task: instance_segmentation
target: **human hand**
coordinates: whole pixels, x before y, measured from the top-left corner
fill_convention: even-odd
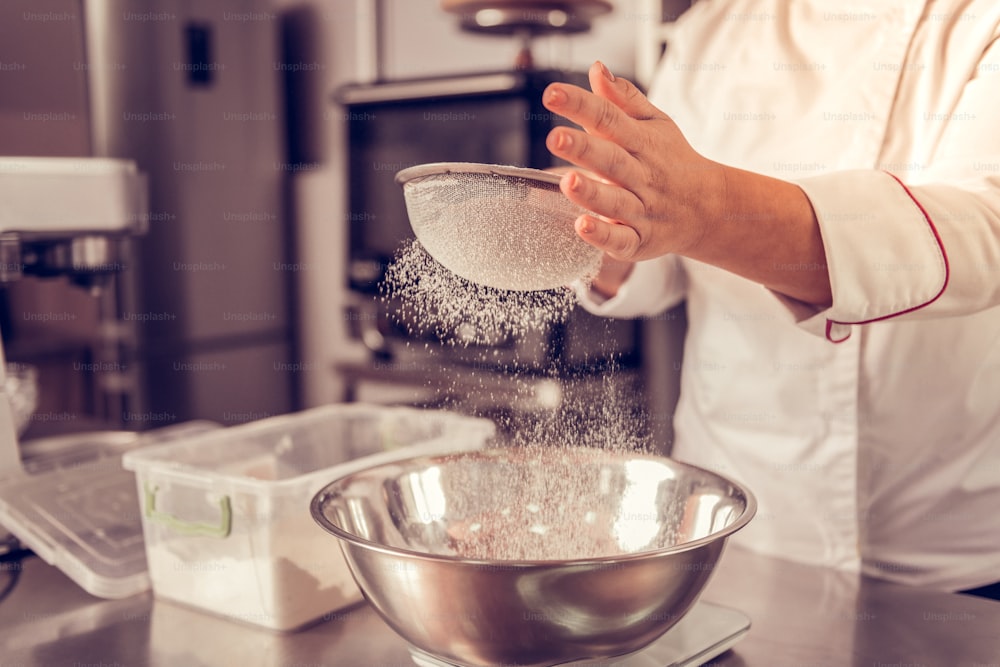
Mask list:
[[[567,170],[559,186],[571,201],[597,215],[583,215],[575,223],[577,233],[587,242],[618,260],[637,261],[674,252],[691,255],[706,233],[706,226],[716,214],[711,210],[725,190],[725,167],[700,156],[687,142],[674,122],[649,102],[630,81],[613,77],[604,65],[596,62],[588,71],[592,92],[565,83],[550,84],[543,94],[543,104],[550,110],[581,126],[583,130],[560,126],[551,131],[546,142],[551,153],[581,168]]]
[[[577,235],[615,259],[632,262],[674,253],[722,268],[800,301],[827,308],[832,302],[832,290],[818,221],[807,196],[797,184],[711,161],[695,152],[673,121],[649,102],[631,82],[613,77],[601,63],[595,63],[588,72],[593,93],[561,82],[548,85],[542,97],[545,107],[582,126],[583,130],[558,126],[550,132],[546,143],[551,152],[582,169],[569,169],[560,182],[561,191],[572,201],[590,212],[575,220]],[[620,279],[603,290],[616,292]]]
[[[605,298],[611,298],[615,296],[621,286],[631,273],[634,262],[627,260],[620,260],[605,252],[597,273],[589,279],[589,288]],[[569,173],[574,168],[563,166],[556,166],[545,169],[546,171],[562,175]],[[587,177],[597,179],[596,175],[592,173],[586,173]]]

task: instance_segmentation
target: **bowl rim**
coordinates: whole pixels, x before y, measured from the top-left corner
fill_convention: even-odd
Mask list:
[[[733,523],[716,532],[694,540],[666,547],[624,554],[573,559],[534,559],[514,560],[469,558],[444,554],[434,554],[382,544],[353,534],[329,521],[322,510],[323,504],[333,492],[333,487],[346,485],[354,478],[385,468],[397,467],[418,462],[431,463],[455,458],[492,457],[519,448],[515,446],[496,446],[486,448],[410,457],[371,466],[355,471],[332,480],[315,493],[310,503],[310,513],[313,519],[322,529],[338,538],[342,546],[349,544],[389,555],[440,563],[466,564],[487,569],[503,570],[543,567],[573,567],[591,565],[606,566],[691,551],[716,542],[723,542],[748,524],[756,514],[758,505],[755,495],[743,485],[722,474],[660,454],[633,452],[625,453],[634,458],[668,462],[671,466],[693,470],[712,477],[738,491],[746,501],[743,511]],[[612,454],[616,452],[595,447],[579,446],[574,449]]]
[[[407,167],[396,173],[395,180],[397,184],[404,185],[411,181],[428,177],[450,174],[485,174],[499,176],[519,178],[546,184],[558,186],[562,178],[562,174],[531,168],[496,164],[465,162],[434,162]]]

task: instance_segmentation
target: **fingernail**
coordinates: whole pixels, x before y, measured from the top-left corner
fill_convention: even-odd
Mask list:
[[[567,96],[565,92],[557,87],[553,87],[547,91],[546,96],[545,103],[556,106],[564,104],[567,100]]]
[[[586,217],[580,217],[578,225],[578,229],[581,234],[591,234],[594,230],[594,223],[590,218]]]
[[[572,136],[568,132],[562,131],[557,134],[557,138],[556,142],[557,148],[562,149],[568,149],[572,145],[573,141]],[[575,174],[571,173],[570,176],[575,178]]]
[[[612,82],[616,81],[616,77],[614,75],[603,62],[600,62],[600,67],[605,78]]]

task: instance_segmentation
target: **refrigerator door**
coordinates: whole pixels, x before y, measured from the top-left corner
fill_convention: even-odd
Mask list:
[[[289,167],[286,156],[279,15],[264,0],[108,0],[86,3],[88,57],[91,64],[90,86],[95,100],[92,122],[95,152],[130,156],[150,177],[149,233],[139,242],[131,302],[121,315],[135,333],[143,390],[134,412],[175,414],[178,420],[204,418],[227,422],[221,412],[277,414],[293,407],[296,375],[270,369],[292,367],[292,286],[296,268],[289,254],[292,223],[285,203]]]

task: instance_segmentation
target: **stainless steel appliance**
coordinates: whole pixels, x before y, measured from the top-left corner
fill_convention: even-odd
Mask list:
[[[85,441],[69,438],[32,441],[31,455],[19,444],[19,427],[33,418],[33,405],[26,406],[26,415],[14,415],[19,396],[8,395],[3,349],[0,345],[0,552],[13,548],[18,543],[7,530],[93,593],[117,596],[145,589],[145,561],[128,558],[129,547],[141,542],[141,532],[129,529],[119,504],[121,483],[131,481],[96,449],[120,447],[130,433],[105,433]],[[128,262],[128,241],[146,232],[146,179],[131,161],[96,158],[0,157],[0,247],[3,263],[0,286],[8,288],[27,276],[64,277],[96,294],[104,305],[117,303],[116,279]],[[104,363],[120,367],[119,348],[98,345]],[[59,323],[55,313],[35,310],[41,325]],[[116,569],[125,561],[134,568]]]
[[[89,416],[111,426],[143,430],[199,418],[230,423],[286,412],[295,407],[296,371],[291,308],[293,269],[289,254],[291,227],[285,205],[285,183],[290,167],[285,156],[279,16],[265,0],[47,0],[9,0],[0,5],[0,60],[10,69],[0,77],[0,154],[122,158],[134,161],[149,180],[149,202],[140,215],[148,230],[122,267],[118,302],[95,313],[59,282],[24,281],[8,291],[4,333],[11,358],[40,366],[43,412],[82,421]],[[41,345],[34,322],[26,318],[41,303],[50,303],[48,311],[68,314]],[[117,359],[102,357],[101,346],[117,348]],[[60,387],[74,388],[64,398]]]
[[[0,249],[3,267],[0,286],[8,287],[26,275],[67,276],[77,283],[96,290],[108,287],[124,265],[123,246],[131,236],[145,233],[146,179],[131,161],[81,158],[0,157]],[[11,411],[11,398],[6,393],[4,353],[0,346],[0,478],[21,470],[15,418]],[[39,320],[48,321],[55,319],[52,313],[38,312]]]

